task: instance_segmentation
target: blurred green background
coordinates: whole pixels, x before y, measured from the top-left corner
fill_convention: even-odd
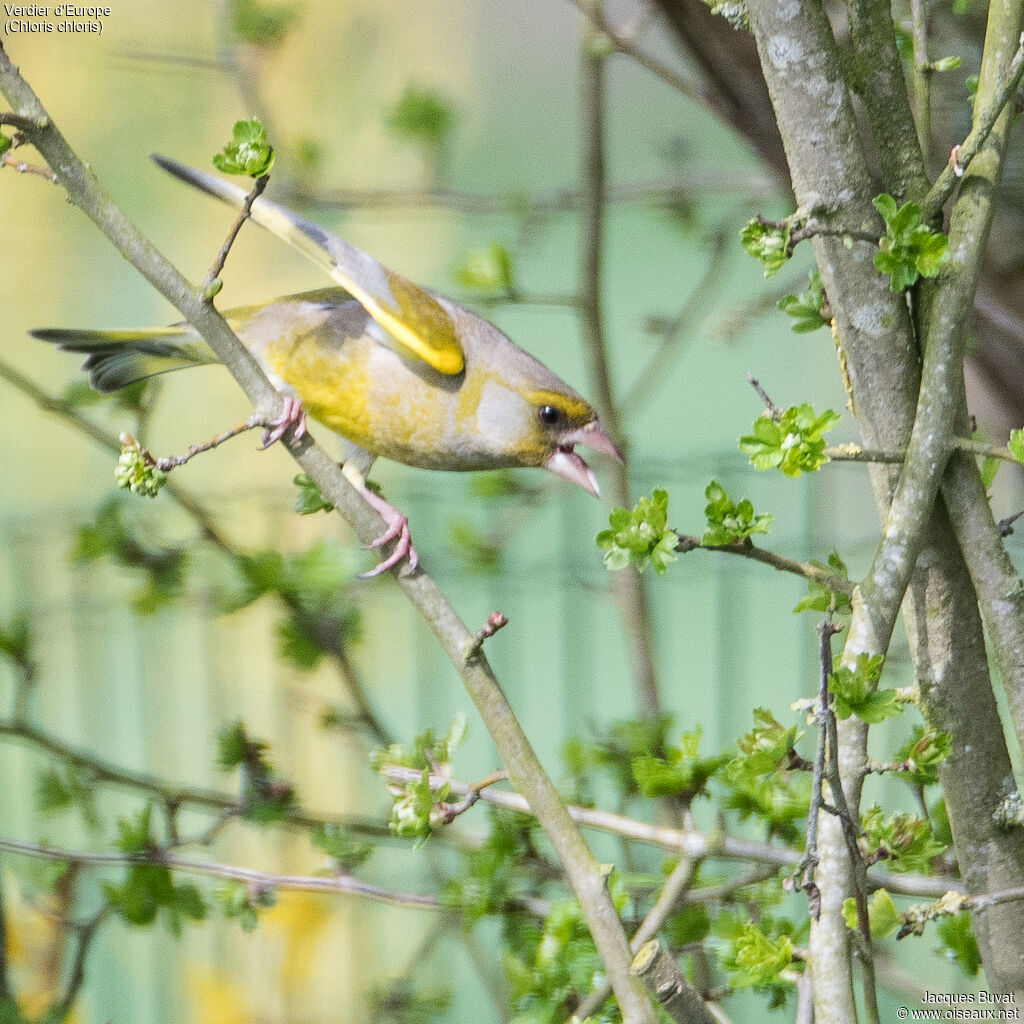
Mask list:
[[[464,192],[509,197],[533,212],[479,213],[407,201],[302,207],[307,214],[414,280],[468,301],[585,394],[590,394],[576,313],[562,305],[483,303],[459,286],[453,271],[467,251],[496,241],[512,252],[522,293],[558,297],[575,289],[579,265],[577,215],[533,209],[527,199],[576,188],[579,172],[579,15],[569,3],[540,0],[302,0],[294,26],[279,47],[229,47],[218,2],[131,0],[114,8],[101,36],[9,36],[3,42],[66,135],[114,198],[190,279],[200,281],[230,225],[230,213],[170,180],[147,159],[154,150],[205,168],[240,116],[262,115],[282,153],[269,190],[416,190],[425,180],[423,155],[388,129],[387,115],[410,84],[448,98],[456,120],[433,183]],[[806,282],[806,263],[768,283],[738,246],[737,231],[754,213],[786,210],[752,156],[707,113],[622,57],[609,62],[608,180],[625,194],[671,184],[674,202],[614,201],[607,207],[605,310],[615,392],[626,396],[660,346],[651,319],[686,313],[686,323],[642,399],[625,410],[637,495],[665,485],[672,498],[671,524],[691,534],[703,531],[703,489],[712,476],[777,519],[767,546],[796,558],[822,558],[838,543],[855,576],[870,555],[876,520],[863,471],[839,467],[798,482],[753,475],[734,444],[761,409],[745,375],[753,371],[778,403],[845,409],[829,332],[795,336],[773,302]],[[352,709],[330,669],[302,673],[279,656],[275,609],[264,601],[228,616],[214,611],[224,569],[196,546],[188,600],[143,616],[129,607],[139,577],[104,561],[72,565],[77,530],[115,493],[113,457],[0,381],[4,445],[0,454],[0,617],[24,610],[41,641],[33,714],[54,733],[124,766],[192,785],[227,787],[215,766],[216,728],[235,717],[272,743],[275,761],[310,810],[387,818],[386,791],[368,769],[369,741],[320,726],[324,708]],[[473,628],[498,607],[512,622],[487,648],[503,686],[550,772],[559,778],[564,741],[636,712],[624,640],[593,536],[607,521],[609,505],[531,471],[515,477],[526,491],[487,498],[470,478],[379,464],[373,475],[409,517],[422,561]],[[94,943],[76,1021],[365,1021],[368,989],[399,977],[420,950],[454,994],[449,1020],[497,1019],[480,976],[500,976],[488,924],[467,944],[450,932],[434,941],[431,913],[382,907],[352,898],[287,895],[253,935],[218,920],[187,929],[182,940],[109,922]],[[816,685],[814,623],[790,611],[806,588],[762,567],[695,552],[652,585],[662,699],[675,716],[674,734],[702,722],[709,751],[749,729],[751,708],[769,704],[778,714]],[[0,222],[5,226],[3,359],[55,395],[80,378],[75,358],[27,338],[30,327],[157,325],[177,318],[57,189],[6,168],[0,175]],[[495,754],[455,674],[389,579],[350,585],[364,619],[351,657],[382,723],[397,738],[468,715],[470,736],[456,763],[467,780],[494,769]],[[175,479],[202,498],[237,547],[301,552],[321,537],[338,546],[346,578],[372,564],[337,517],[293,515],[295,465],[282,449],[259,453],[248,435],[176,472]],[[247,416],[245,398],[225,372],[214,367],[164,377],[146,441],[157,454],[178,452]],[[227,262],[220,309],[324,284],[302,257],[247,227]],[[104,844],[73,816],[41,817],[32,792],[40,755],[7,742],[0,746],[0,833],[72,846]],[[315,872],[324,859],[303,838],[237,826],[208,853],[211,859],[292,874]],[[21,944],[21,977],[45,987],[46,918],[31,907],[32,864],[6,856],[0,862]],[[435,890],[444,855],[397,846],[377,852],[366,874],[396,888]],[[156,543],[194,545],[195,527],[165,497],[123,502]],[[494,544],[494,565],[467,558],[452,534]],[[108,820],[139,806],[137,796],[104,793],[99,804]],[[115,433],[131,420],[105,406],[83,410]],[[729,1004],[735,1020],[753,1019],[760,1002],[746,996]],[[655,28],[644,44],[669,63],[677,56]],[[616,857],[616,845],[598,838],[598,856]],[[855,437],[848,413],[837,441]]]

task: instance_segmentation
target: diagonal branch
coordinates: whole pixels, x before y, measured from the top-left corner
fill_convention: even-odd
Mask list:
[[[571,820],[556,789],[540,763],[483,654],[468,660],[461,655],[474,638],[437,586],[423,571],[396,578],[404,593],[433,630],[476,705],[517,788],[526,795],[567,871],[627,1024],[654,1024],[654,1011],[649,999],[629,973],[630,951],[598,861]],[[252,354],[240,342],[217,311],[161,255],[113,203],[52,123],[32,134],[32,143],[52,168],[71,199],[93,221],[142,275],[190,321],[245,391],[257,413],[269,420],[280,414],[284,404]],[[307,435],[297,441],[289,429],[282,442],[324,495],[354,528],[363,543],[369,543],[384,532],[384,522],[354,488],[331,457]],[[47,117],[46,110],[0,46],[0,91],[19,115],[38,118]]]

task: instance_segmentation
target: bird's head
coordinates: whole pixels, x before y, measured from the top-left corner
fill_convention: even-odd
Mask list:
[[[594,472],[575,449],[580,444],[621,461],[620,453],[600,423],[593,407],[552,374],[538,387],[535,381],[519,381],[517,387],[507,380],[490,379],[484,383],[474,416],[478,440],[482,440],[496,454],[500,452],[500,465],[545,468],[581,487],[596,498],[601,495]]]

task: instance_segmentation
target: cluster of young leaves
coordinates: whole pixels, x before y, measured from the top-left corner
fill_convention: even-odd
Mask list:
[[[199,889],[192,883],[175,883],[169,867],[153,863],[139,863],[128,866],[124,880],[120,884],[104,883],[104,891],[112,910],[128,924],[136,926],[150,926],[163,910],[163,919],[171,933],[176,936],[180,935],[185,921],[203,921],[207,914],[207,906]],[[120,851],[127,854],[151,854],[158,848],[151,827],[152,806],[147,804],[133,819],[121,819],[118,823],[119,836],[115,844]]]
[[[640,498],[633,509],[616,507],[609,516],[610,528],[599,533],[596,538],[597,546],[605,551],[604,564],[610,570],[620,570],[632,565],[642,572],[650,565],[658,575],[666,574],[669,564],[677,559],[678,534],[667,527],[669,498],[666,491],[656,488],[650,498]]]
[[[743,541],[756,533],[768,533],[774,518],[771,514],[755,514],[752,503],[746,498],[735,504],[720,484],[713,479],[704,491],[708,502],[705,512],[708,527],[701,539],[702,544],[708,546],[723,546]]]
[[[778,272],[791,256],[790,245],[790,225],[785,221],[774,225],[760,218],[754,218],[745,225],[740,234],[742,246],[748,254],[762,263],[765,277],[769,277]]]
[[[329,539],[317,542],[305,551],[286,556],[273,549],[239,557],[235,562],[240,573],[239,587],[220,593],[220,604],[223,611],[231,612],[245,607],[268,594],[276,596],[287,609],[287,615],[276,627],[279,649],[282,656],[300,669],[314,670],[326,654],[341,652],[361,636],[361,616],[353,594],[353,570],[349,553],[339,544]]]
[[[767,709],[757,708],[754,712],[754,728],[737,741],[738,755],[731,757],[721,777],[728,790],[723,801],[724,807],[736,811],[741,821],[751,818],[760,820],[769,835],[777,836],[787,842],[797,844],[800,840],[810,801],[810,779],[807,773],[795,773],[789,770],[798,759],[794,748],[801,735],[796,726],[785,728]]]
[[[833,707],[836,717],[846,719],[853,715],[870,724],[877,724],[888,718],[902,714],[902,704],[896,691],[891,689],[878,689],[878,683],[885,659],[880,655],[860,653],[853,667],[839,665],[829,676],[829,690],[834,699]]]
[[[843,615],[851,611],[851,600],[849,596],[841,592],[832,591],[817,581],[808,580],[808,594],[800,600],[794,608],[794,613],[809,611],[824,613],[830,612],[835,616]],[[843,579],[849,579],[848,568],[838,552],[833,550],[828,556],[826,565],[812,559],[811,564],[829,571]]]
[[[879,271],[889,277],[891,291],[902,292],[914,285],[920,277],[935,277],[949,258],[947,235],[934,231],[920,220],[921,210],[917,204],[909,202],[899,206],[890,194],[884,193],[873,199],[873,204],[884,219],[887,234],[879,240],[879,250],[874,257],[874,264]]]
[[[927,729],[921,725],[915,725],[910,738],[899,748],[894,757],[895,763],[906,766],[897,773],[899,777],[916,786],[921,787],[939,784],[938,767],[952,754],[952,739],[949,733]]]
[[[260,824],[266,824],[279,821],[295,808],[296,798],[293,786],[276,772],[269,758],[269,745],[266,741],[250,737],[243,721],[239,720],[223,726],[219,731],[217,763],[222,772],[240,771],[240,802],[242,819]]]
[[[788,295],[779,301],[778,308],[795,321],[790,325],[794,333],[809,333],[828,325],[831,318],[820,273],[816,266],[809,273],[808,288],[797,295]]]
[[[783,1007],[792,989],[792,982],[795,978],[794,946],[807,926],[806,921],[800,929],[788,919],[764,915],[757,923],[729,914],[721,916],[714,929],[719,940],[716,944],[720,963],[734,988],[751,987],[770,996],[769,1007],[773,1010]]]
[[[666,713],[652,718],[616,720],[600,731],[595,726],[593,738],[585,740],[579,736],[569,739],[563,749],[563,758],[570,775],[568,798],[576,803],[588,804],[594,801],[594,784],[599,775],[612,781],[615,793],[624,799],[640,796],[640,791],[633,768],[635,762],[642,757],[666,757],[670,745],[668,739],[674,716]]]
[[[150,614],[162,607],[180,600],[184,592],[187,553],[183,548],[162,546],[142,541],[137,535],[134,525],[129,523],[123,502],[115,496],[101,505],[93,522],[80,527],[72,554],[72,560],[82,563],[108,558],[118,565],[140,572],[144,579],[144,586],[133,595],[132,604],[136,611],[142,614]]]
[[[752,423],[752,434],[742,436],[739,440],[739,449],[749,456],[750,463],[759,470],[778,468],[788,477],[798,477],[805,472],[814,472],[830,460],[825,454],[826,443],[823,436],[840,422],[839,414],[829,409],[818,415],[810,404],[806,403],[786,409],[774,417],[768,410]]]
[[[122,448],[115,471],[115,481],[120,488],[128,489],[131,493],[141,496],[155,498],[167,481],[167,474],[158,468],[152,460],[146,458],[138,442],[129,435],[122,435]]]
[[[581,993],[589,993],[603,976],[604,968],[576,900],[564,899],[554,902],[540,930],[523,931],[519,946],[506,952],[505,965],[515,1011],[511,1024],[551,1024],[569,1017]],[[627,910],[630,901],[626,889],[614,874],[609,882],[613,900],[620,915]]]
[[[540,895],[545,877],[549,877],[549,863],[538,854],[536,821],[531,817],[488,805],[489,832],[483,843],[462,853],[460,871],[446,882],[442,895],[445,903],[461,911],[465,927],[470,928],[485,915],[503,913],[507,940],[514,946],[523,918],[512,909],[517,902],[527,897]]]
[[[452,755],[465,737],[467,722],[461,713],[454,720],[446,736],[438,737],[431,729],[417,735],[411,746],[392,744],[388,748],[374,752],[370,762],[376,771],[387,765],[411,768],[419,772],[419,776],[400,786],[392,786],[393,807],[389,827],[396,835],[414,840],[414,848],[421,846],[444,821],[444,810],[439,807],[451,794],[451,787],[446,781],[435,790],[431,790],[430,777],[436,766],[442,768],[450,763]]]
[[[886,817],[882,809],[876,805],[862,812],[860,823],[862,834],[860,841],[863,855],[869,864],[883,859],[892,871],[930,873],[932,860],[946,851],[946,844],[937,840],[927,819],[907,813],[899,813]]]
[[[731,754],[723,753],[702,757],[698,752],[703,729],[698,725],[692,732],[684,733],[678,746],[669,746],[663,755],[643,754],[634,759],[632,766],[633,775],[641,795],[649,799],[670,796],[677,797],[688,805],[699,795],[704,794],[708,783],[731,759]]]
[[[213,156],[213,164],[221,173],[258,178],[269,173],[275,161],[274,149],[269,142],[265,128],[257,118],[235,121],[232,133],[232,138],[221,151]]]

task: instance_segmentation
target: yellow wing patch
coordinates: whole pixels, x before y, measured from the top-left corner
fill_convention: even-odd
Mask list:
[[[425,290],[383,266],[369,255],[290,210],[261,197],[251,207],[250,216],[253,221],[301,251],[347,290],[385,330],[410,351],[438,372],[447,375],[461,374],[465,366],[464,354],[452,319],[442,305]],[[156,157],[157,162],[176,177],[238,208],[244,203],[247,194],[238,187],[215,176],[162,157]]]

